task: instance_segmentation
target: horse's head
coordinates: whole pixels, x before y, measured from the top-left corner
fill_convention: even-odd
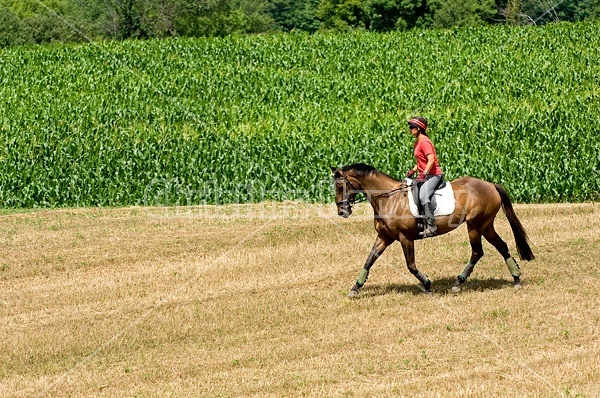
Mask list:
[[[334,175],[336,200],[336,203],[338,211],[338,215],[347,218],[352,214],[352,205],[354,204],[357,193],[362,193],[360,183],[353,175],[352,170],[347,170],[344,168],[338,168],[330,167]]]

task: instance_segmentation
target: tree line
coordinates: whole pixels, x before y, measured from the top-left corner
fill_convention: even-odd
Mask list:
[[[600,18],[600,2],[595,0],[343,0],[0,0],[0,47],[15,45],[96,40],[118,40],[136,38],[145,38],[221,36],[240,34],[299,31],[314,32],[321,30],[343,31],[361,29],[380,32],[418,28],[447,28],[455,26],[478,26],[490,24],[541,24],[560,21],[577,21]]]

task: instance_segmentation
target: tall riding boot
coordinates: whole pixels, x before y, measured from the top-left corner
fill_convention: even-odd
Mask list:
[[[434,214],[434,207],[432,202],[428,202],[423,205],[426,224],[425,232],[420,233],[420,236],[425,237],[431,237],[435,235],[437,230]]]

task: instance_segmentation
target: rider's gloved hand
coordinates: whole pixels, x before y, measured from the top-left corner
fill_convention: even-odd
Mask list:
[[[406,172],[406,177],[409,178],[415,173],[415,170],[413,169],[410,170]]]

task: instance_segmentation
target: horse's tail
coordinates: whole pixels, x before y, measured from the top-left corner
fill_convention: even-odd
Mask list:
[[[507,217],[513,232],[519,257],[523,260],[529,261],[535,258],[530,246],[530,242],[526,233],[513,208],[512,203],[505,189],[499,184],[495,184],[496,189],[500,195],[501,199],[502,207]]]

